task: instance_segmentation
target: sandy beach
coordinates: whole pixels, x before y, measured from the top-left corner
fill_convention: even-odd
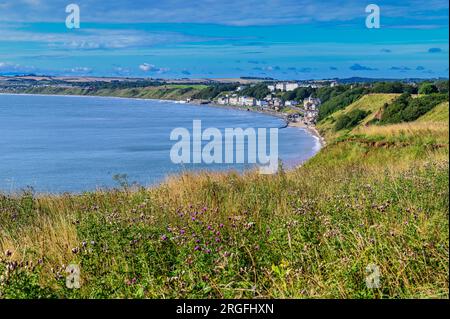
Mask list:
[[[308,132],[319,140],[321,147],[322,148],[326,146],[326,142],[324,138],[321,135],[315,126],[311,125],[307,125],[302,122],[289,122],[288,126],[302,128],[308,131]]]

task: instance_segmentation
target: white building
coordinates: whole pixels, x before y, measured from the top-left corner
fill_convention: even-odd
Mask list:
[[[241,104],[239,102],[239,97],[235,95],[229,98],[229,104],[233,105],[237,105]]]
[[[244,96],[245,97],[241,97],[240,100],[241,103],[240,104],[244,106],[256,106],[256,99],[252,97],[248,97]]]
[[[287,100],[289,101],[285,101],[285,106],[297,106],[298,104],[298,102],[294,100]]]
[[[217,101],[217,103],[221,105],[225,105],[230,104],[230,100],[229,102],[230,98],[227,96],[223,97],[219,97]]]
[[[305,110],[317,110],[321,103],[321,100],[318,98],[314,98],[311,96],[309,97],[303,101],[303,105]]]
[[[299,88],[299,84],[297,83],[286,83],[285,86],[285,90],[288,91],[293,91],[298,88]]]
[[[256,100],[256,106],[261,107],[268,107],[269,104],[268,101],[264,100]]]
[[[276,86],[274,85],[268,85],[267,88],[268,88],[270,92],[274,92],[276,90]]]
[[[275,86],[275,89],[278,90],[282,91],[286,91],[286,83],[279,82],[281,83],[277,83]]]

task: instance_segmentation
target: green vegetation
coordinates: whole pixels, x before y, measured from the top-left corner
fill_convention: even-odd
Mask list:
[[[390,124],[414,121],[431,110],[437,105],[445,101],[448,101],[448,94],[434,94],[422,96],[415,98],[406,93],[400,96],[390,104],[385,106],[379,122],[381,124]]]
[[[449,120],[449,102],[443,102],[435,107],[424,115],[419,118],[418,121],[423,122],[448,122]]]
[[[336,137],[330,133],[334,128],[330,115],[319,128],[328,138],[328,145],[300,168],[270,176],[249,172],[241,175],[236,173],[189,173],[169,178],[159,186],[149,189],[130,186],[122,180],[120,189],[80,194],[38,195],[28,192],[14,196],[0,195],[0,274],[0,296],[4,298],[79,298],[375,298],[449,298],[449,161],[448,122],[423,121],[388,125],[367,125],[367,121],[398,95],[372,94],[361,98],[331,116],[371,113],[350,130]],[[81,272],[81,289],[67,289],[65,283],[67,264],[79,265]],[[378,265],[381,276],[381,288],[370,289],[365,285],[366,267],[370,264]],[[422,117],[448,112],[448,104],[442,103]]]
[[[109,96],[132,98],[154,99],[177,100],[185,100],[192,97],[208,87],[204,85],[184,85],[168,84],[166,85],[138,87],[116,88],[112,87],[108,88],[104,86],[106,85],[96,86],[64,87],[50,86],[46,87],[42,86],[25,88],[21,93],[32,94],[44,94],[67,95]]]
[[[372,93],[394,93],[399,94],[404,93],[417,94],[418,90],[416,86],[413,86],[405,83],[399,82],[378,82],[373,85],[373,86],[371,90]]]
[[[329,115],[339,110],[343,109],[347,106],[359,99],[360,97],[368,92],[367,89],[360,87],[352,89],[343,92],[343,93],[336,96],[330,99],[321,105],[319,111],[318,119],[319,121],[326,118]]]
[[[418,93],[421,94],[429,94],[438,93],[439,91],[436,85],[435,85],[431,83],[423,83],[420,88]]]
[[[266,97],[267,95],[271,93],[269,89],[267,88],[267,84],[265,83],[260,83],[255,85],[246,87],[240,92],[239,92],[241,96],[249,96],[253,97],[257,99],[262,99]]]
[[[200,91],[191,96],[195,99],[207,100],[211,100],[218,96],[221,93],[227,91],[234,91],[237,87],[239,85],[233,84],[217,84],[215,85],[207,86]]]
[[[338,118],[335,124],[335,131],[338,131],[344,129],[349,129],[353,128],[361,122],[369,113],[369,112],[359,109],[354,109],[348,113],[343,115]]]

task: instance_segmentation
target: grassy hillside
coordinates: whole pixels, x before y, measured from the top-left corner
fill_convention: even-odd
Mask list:
[[[367,94],[362,97],[342,110],[333,113],[318,123],[318,128],[323,134],[329,138],[335,137],[337,135],[334,131],[335,124],[337,119],[342,116],[348,114],[353,111],[358,110],[362,110],[367,112],[369,114],[361,121],[361,125],[364,125],[377,116],[378,112],[382,109],[385,104],[393,101],[400,94]]]
[[[329,138],[327,146],[317,155],[300,168],[270,176],[249,172],[242,175],[235,173],[192,173],[171,177],[160,186],[149,189],[123,189],[86,193],[82,195],[36,196],[30,193],[14,196],[0,196],[0,264],[0,296],[27,298],[45,297],[120,298],[244,298],[414,298],[449,298],[449,170],[448,122],[432,123],[413,122],[386,126],[360,126],[336,139]],[[68,289],[65,285],[67,264],[79,265],[81,272],[81,289]],[[392,96],[368,96],[355,107],[375,111]],[[372,289],[366,286],[367,268],[371,263],[380,268],[380,288]]]
[[[449,102],[443,102],[427,113],[418,119],[419,122],[448,122],[449,120]]]
[[[185,99],[190,98],[207,87],[204,85],[194,85],[190,86],[184,85],[174,85],[151,86],[142,88],[124,88],[120,89],[116,88],[107,89],[103,88],[99,89],[77,88],[45,87],[32,87],[23,91],[23,93],[32,94],[46,94],[69,95],[84,95],[107,96],[111,96],[133,98],[160,99],[171,100],[187,100]]]

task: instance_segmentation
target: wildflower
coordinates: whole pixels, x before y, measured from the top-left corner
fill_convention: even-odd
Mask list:
[[[195,246],[194,251],[196,251],[200,250],[200,247],[199,246]]]
[[[197,219],[194,217],[191,218],[193,222],[194,221]]]
[[[206,249],[205,252],[206,254],[210,254],[211,252],[211,250],[210,249]]]
[[[89,243],[91,243],[91,245],[95,245],[96,242],[93,240]]]
[[[76,248],[72,248],[72,250],[71,250],[73,254],[77,254],[79,250],[78,247],[74,247]]]
[[[82,245],[83,248],[86,247],[87,244],[85,240],[84,242],[83,240]]]
[[[5,254],[8,258],[9,257],[13,254],[12,253],[9,249],[7,250],[6,250]]]
[[[220,242],[220,238],[216,237],[215,240],[216,242]]]
[[[208,230],[212,230],[212,226],[210,225],[208,225],[207,228]]]
[[[167,237],[165,234],[161,236],[161,240],[164,241],[168,240],[167,239]]]
[[[185,234],[185,230],[183,229],[181,229],[180,232],[181,235],[184,235]]]
[[[217,231],[216,234],[218,237],[220,235],[220,231]]]
[[[222,223],[218,226],[221,228],[225,227],[224,226],[224,224]]]

